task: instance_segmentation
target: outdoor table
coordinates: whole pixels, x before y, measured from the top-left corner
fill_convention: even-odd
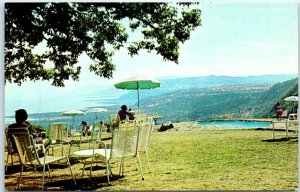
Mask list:
[[[297,113],[291,113],[290,115],[289,113],[288,119],[291,120],[297,120]]]
[[[285,128],[286,136],[286,140],[288,137],[288,126],[289,128],[288,124],[288,120],[273,120],[272,123],[272,130],[273,140],[275,137],[275,124],[281,124],[279,123],[284,124]]]
[[[298,134],[298,125],[299,123],[297,119],[293,120],[288,120],[289,127],[291,127],[295,128],[296,134],[297,136]]]

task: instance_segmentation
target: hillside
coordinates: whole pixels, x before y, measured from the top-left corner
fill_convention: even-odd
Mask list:
[[[183,89],[187,90],[192,89],[205,88],[221,86],[237,85],[254,84],[273,84],[284,81],[292,79],[297,77],[297,74],[293,74],[291,75],[271,75],[253,76],[241,77],[219,76],[211,76],[191,77],[171,78],[157,79],[161,82],[161,86],[158,88],[150,90],[140,90],[140,99],[153,96],[157,96],[163,94],[172,92]],[[121,103],[118,101],[126,101],[127,105],[132,105],[136,102],[136,98],[137,94],[136,91],[130,91],[124,94],[119,98],[115,100],[115,103]]]
[[[214,118],[225,118],[242,117],[246,118],[263,117],[271,117],[274,115],[273,106],[276,101],[281,100],[290,95],[298,95],[298,78],[290,80],[272,85],[274,86],[269,85],[253,84],[235,85],[206,88],[190,89],[181,90],[153,97],[146,98],[140,102],[144,112],[163,115],[165,121],[172,121],[174,122],[188,120],[196,120]],[[282,102],[284,107],[291,111],[291,107],[290,103]]]
[[[141,99],[140,104],[142,112],[150,114],[158,114],[164,116],[163,121],[170,121],[174,122],[188,120],[186,121],[194,120],[214,118],[241,117],[269,117],[273,115],[273,106],[276,100],[281,100],[289,95],[298,95],[298,83],[297,79],[281,82],[282,79],[290,77],[289,74],[285,76],[263,76],[251,79],[250,77],[243,81],[239,80],[239,77],[232,77],[226,78],[213,76],[205,77],[199,77],[198,82],[196,78],[174,79],[166,79],[161,81],[161,88],[150,90],[146,90],[141,93]],[[114,114],[118,111],[121,104],[126,104],[136,110],[137,92],[133,91],[128,95],[128,100],[123,98],[106,98],[104,99],[97,95],[92,95],[89,97],[78,97],[79,101],[92,100],[99,101],[99,105],[94,105],[90,107],[102,107],[107,109],[107,112],[98,113],[98,118],[102,120],[107,121],[109,115]],[[62,121],[68,120],[71,123],[72,118],[66,119],[67,117],[61,115],[61,112],[51,112],[47,113],[38,113],[30,114],[30,121],[48,127],[49,122]],[[78,127],[83,119],[91,123],[95,120],[95,114],[86,112],[85,116],[75,117],[75,125]],[[156,95],[164,90],[166,83],[172,88],[167,90],[165,94]],[[14,115],[5,117],[6,122],[14,122]],[[288,108],[291,112],[291,107],[290,103],[282,102],[283,106]],[[193,84],[194,87],[183,87],[187,84]],[[89,108],[82,108],[83,112]],[[124,92],[124,90],[113,89]],[[194,79],[197,83],[192,83]],[[204,80],[201,84],[200,79]],[[208,79],[213,80],[209,83]],[[102,105],[105,104],[114,104],[112,105]],[[280,82],[275,84],[271,82]],[[112,92],[106,91],[107,94]],[[206,77],[207,81],[204,81]]]

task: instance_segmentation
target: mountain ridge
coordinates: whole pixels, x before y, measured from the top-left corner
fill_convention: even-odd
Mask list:
[[[158,95],[183,89],[198,88],[213,87],[229,85],[255,84],[273,84],[285,81],[299,76],[296,74],[284,74],[282,75],[272,75],[250,76],[215,76],[215,75],[195,77],[186,77],[171,79],[159,79],[162,85],[158,88],[149,90],[140,90],[140,100],[144,99],[144,98]],[[121,95],[117,100],[125,101],[129,105],[136,105],[136,100],[137,94],[135,90],[129,91]]]
[[[223,118],[233,118],[237,117],[246,118],[269,118],[274,116],[274,110],[273,108],[276,101],[282,101],[286,97],[292,95],[298,95],[298,77],[287,81],[277,83],[273,85],[255,85],[251,84],[245,85],[225,86],[184,90],[181,90],[147,98],[141,101],[141,105],[143,110],[148,113],[155,113],[164,116],[166,121],[179,121]],[[291,111],[291,107],[289,103],[283,102],[283,107],[289,111]]]

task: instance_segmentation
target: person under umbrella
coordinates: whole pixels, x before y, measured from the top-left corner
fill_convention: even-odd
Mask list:
[[[130,77],[119,82],[114,85],[115,87],[119,89],[132,90],[137,90],[137,97],[138,117],[140,113],[140,98],[139,91],[141,89],[153,89],[159,87],[160,87],[160,82],[157,80],[146,75],[136,75],[131,77]]]
[[[133,115],[127,111],[127,106],[126,105],[122,105],[120,108],[120,110],[118,112],[119,118],[120,116],[120,121],[126,120],[126,116],[128,116],[128,118]]]

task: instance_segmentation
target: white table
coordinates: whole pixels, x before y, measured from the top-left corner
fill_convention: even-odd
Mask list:
[[[285,128],[286,132],[285,130],[286,134],[286,138],[288,138],[288,126],[289,128],[288,124],[288,120],[273,120],[272,123],[272,130],[273,140],[275,137],[275,124],[284,124]]]
[[[297,120],[298,118],[297,117],[297,113],[291,113],[290,115],[289,113],[288,119],[291,120]]]

